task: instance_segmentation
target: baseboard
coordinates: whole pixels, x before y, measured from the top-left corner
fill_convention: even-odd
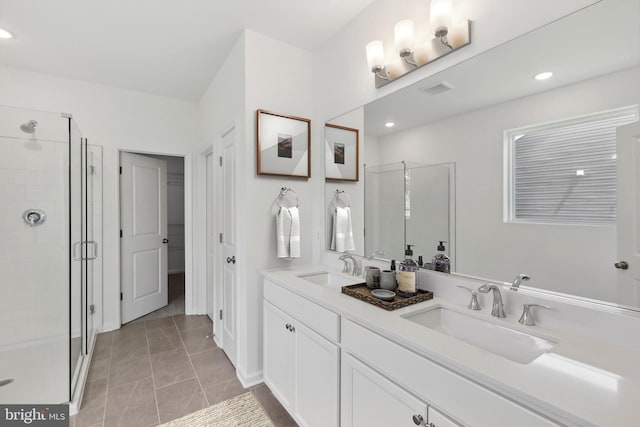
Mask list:
[[[263,383],[263,370],[253,372],[250,376],[245,374],[239,367],[236,370],[236,374],[238,379],[244,388],[248,388]]]
[[[103,326],[102,331],[101,329],[100,333],[105,332],[107,332],[119,329],[121,326],[120,324],[110,323],[104,323]]]

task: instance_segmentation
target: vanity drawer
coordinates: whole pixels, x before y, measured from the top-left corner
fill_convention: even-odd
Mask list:
[[[334,342],[339,342],[340,336],[339,330],[340,326],[340,319],[339,315],[317,304],[295,294],[265,279],[264,284],[264,299],[268,301],[321,335]]]
[[[409,391],[432,405],[442,410],[467,426],[511,427],[515,425],[522,427],[558,427],[559,425],[467,379],[351,321],[343,319],[341,331],[343,350],[353,354]]]

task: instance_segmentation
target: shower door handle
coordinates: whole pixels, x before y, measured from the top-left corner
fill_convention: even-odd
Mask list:
[[[95,260],[98,256],[98,245],[96,241],[88,241],[84,242],[75,242],[73,245],[73,258],[75,261],[90,260]],[[86,258],[82,258],[82,249],[83,245],[89,246],[90,245],[94,248],[91,255],[87,254]]]

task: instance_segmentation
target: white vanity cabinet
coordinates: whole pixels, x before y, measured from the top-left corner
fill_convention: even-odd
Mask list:
[[[264,380],[274,394],[298,423],[303,426],[331,427],[339,425],[339,382],[340,356],[339,347],[329,339],[337,341],[339,320],[338,315],[265,280],[264,323]]]
[[[424,425],[424,421],[427,420],[427,404],[413,396],[358,360],[350,354],[344,354],[342,360],[341,391],[341,427],[407,426]]]
[[[349,320],[343,319],[341,327],[343,368],[342,407],[342,427],[359,426],[404,426],[421,425],[413,423],[413,414],[421,415],[428,423],[438,427],[459,426],[443,414],[441,410],[453,416],[461,425],[479,427],[556,427],[560,425],[533,411],[453,372]],[[386,419],[387,424],[378,423],[378,419]],[[361,420],[370,422],[361,424]]]

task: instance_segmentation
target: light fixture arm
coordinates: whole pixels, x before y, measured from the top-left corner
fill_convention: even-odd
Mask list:
[[[390,80],[388,76],[384,73],[383,74],[384,67],[374,67],[376,68],[372,68],[372,72],[379,78],[388,81]]]

